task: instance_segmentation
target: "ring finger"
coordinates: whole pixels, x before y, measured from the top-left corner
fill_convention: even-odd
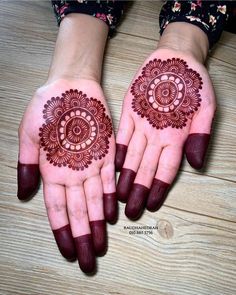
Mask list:
[[[135,131],[130,141],[127,152],[124,164],[120,174],[117,186],[117,196],[119,200],[124,202],[127,200],[135,178],[136,177],[136,173],[141,162],[146,145],[146,139],[145,135],[141,132]]]
[[[136,219],[140,217],[145,206],[145,204],[154,176],[156,172],[161,151],[162,147],[159,145],[148,144],[146,148],[140,165],[135,179],[130,193],[128,199],[125,211],[126,216],[131,219]]]

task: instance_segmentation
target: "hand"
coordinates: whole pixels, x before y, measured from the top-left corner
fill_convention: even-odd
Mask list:
[[[214,91],[207,71],[199,58],[195,55],[183,50],[170,49],[161,42],[160,46],[147,59],[134,78],[124,99],[122,113],[117,138],[116,168],[121,171],[117,187],[117,196],[120,201],[126,202],[125,214],[131,219],[138,219],[146,206],[149,211],[155,211],[159,209],[165,200],[168,190],[176,175],[180,165],[184,148],[188,161],[193,168],[200,169],[203,165],[204,159],[208,145],[212,121],[216,107]]]
[[[18,197],[22,200],[28,199],[37,189],[39,178],[39,169],[41,174],[43,182],[44,198],[48,216],[57,244],[62,255],[69,260],[74,260],[77,256],[81,269],[85,272],[92,272],[95,267],[95,255],[102,255],[106,249],[106,224],[104,219],[110,222],[115,221],[117,213],[117,205],[115,195],[115,183],[114,160],[115,153],[114,138],[110,116],[102,90],[99,84],[94,81],[81,79],[79,80],[60,80],[41,88],[35,93],[25,113],[20,126],[19,133],[20,147],[18,169]]]

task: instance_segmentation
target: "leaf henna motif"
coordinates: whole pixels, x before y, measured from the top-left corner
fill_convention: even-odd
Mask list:
[[[98,160],[103,158],[108,153],[109,143],[109,139],[112,134],[112,123],[110,118],[105,112],[105,108],[99,100],[93,98],[89,98],[80,91],[72,89],[63,93],[61,97],[53,97],[44,105],[43,116],[45,122],[39,130],[40,146],[42,148],[47,152],[46,156],[48,161],[55,166],[61,167],[66,166],[74,170],[83,170],[89,166],[92,162],[92,160]]]
[[[155,59],[151,61],[142,69],[142,73],[134,82],[131,88],[131,92],[133,96],[132,105],[133,110],[139,115],[146,118],[152,126],[158,129],[166,128],[169,126],[173,128],[183,128],[192,114],[199,109],[201,100],[199,90],[202,89],[202,79],[197,72],[189,68],[187,64],[184,60],[177,58],[171,58],[163,61],[159,59]]]

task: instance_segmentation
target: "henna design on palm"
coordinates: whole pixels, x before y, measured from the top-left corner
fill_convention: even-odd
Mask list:
[[[74,170],[83,170],[89,166],[92,162],[92,160],[102,159],[108,153],[109,143],[109,139],[112,134],[112,123],[110,118],[105,112],[105,108],[101,102],[94,98],[88,98],[87,95],[76,89],[72,89],[63,93],[61,97],[53,97],[44,105],[43,116],[45,122],[39,130],[40,142],[40,146],[47,152],[46,156],[48,161],[55,166],[61,167],[66,166]]]
[[[201,98],[198,90],[202,89],[202,79],[198,73],[190,68],[184,60],[177,58],[173,58],[165,60],[155,59],[151,61],[142,69],[142,73],[134,82],[131,88],[131,92],[133,95],[132,107],[135,112],[142,117],[145,117],[154,128],[161,129],[166,128],[169,126],[173,128],[183,128],[188,120],[194,112],[196,112],[200,106]]]

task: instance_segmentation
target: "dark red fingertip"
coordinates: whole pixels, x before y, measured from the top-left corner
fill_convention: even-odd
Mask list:
[[[122,202],[126,202],[128,198],[130,192],[132,188],[133,183],[136,176],[136,174],[133,170],[124,168],[122,168],[118,181],[117,187],[117,191],[116,193],[118,200]]]
[[[77,254],[78,262],[81,270],[85,273],[92,273],[95,271],[96,265],[96,261],[93,244],[92,236],[91,234],[88,234],[74,238]]]
[[[192,167],[196,169],[200,169],[203,167],[206,154],[210,139],[210,134],[198,133],[193,133],[195,134],[190,134],[187,139],[185,145],[185,151],[186,157],[189,163]]]
[[[139,218],[143,212],[148,194],[149,190],[148,188],[143,185],[142,185],[135,183],[134,183],[132,187],[132,189],[128,198],[128,200],[125,208],[125,212],[126,216],[130,219],[135,220]]]
[[[35,194],[37,190],[39,185],[40,177],[39,165],[37,164],[23,164],[19,162],[18,161],[17,170],[17,174],[18,190],[17,195],[18,199],[24,201],[29,199]]]
[[[117,172],[121,171],[122,168],[124,163],[127,151],[128,146],[121,144],[116,144],[116,150],[115,163],[115,167]]]
[[[97,220],[95,221],[90,221],[90,225],[92,236],[95,255],[100,256],[104,255],[106,253],[107,249],[107,240],[106,225],[106,221],[104,220]]]
[[[153,212],[159,210],[163,204],[167,196],[169,187],[170,187],[170,184],[164,182],[158,179],[154,179],[149,193],[146,206],[149,211]]]
[[[103,204],[104,208],[104,213],[106,221],[112,224],[116,223],[118,216],[118,204],[116,196],[116,193],[104,193],[103,196],[103,200],[104,200]]]
[[[63,257],[70,261],[75,261],[76,259],[76,252],[74,240],[72,236],[72,234],[71,229],[69,224],[66,225],[58,229],[54,230],[53,231],[54,236],[58,247],[60,252]]]

